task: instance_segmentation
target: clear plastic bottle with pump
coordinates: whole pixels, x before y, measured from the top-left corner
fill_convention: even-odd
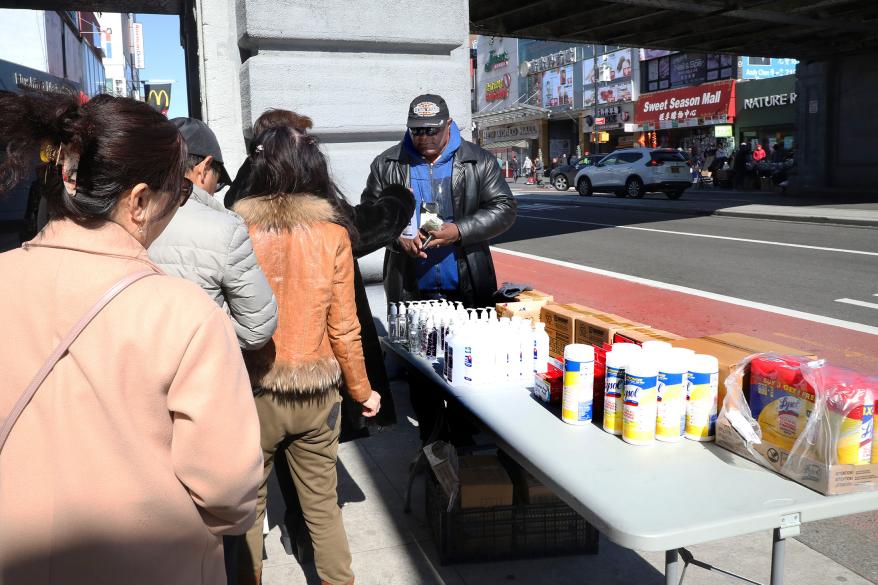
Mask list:
[[[435,360],[437,357],[437,350],[439,334],[435,322],[435,318],[431,315],[429,318],[426,329],[426,346],[425,357],[430,360]]]
[[[419,344],[418,330],[419,316],[419,311],[416,306],[409,314],[409,317],[407,329],[407,343],[408,351],[413,354],[416,354]]]
[[[407,303],[399,303],[399,306],[397,320],[397,337],[395,341],[404,343],[407,339]]]
[[[398,307],[396,303],[389,303],[388,310],[387,320],[388,336],[391,342],[396,342],[399,336],[398,331],[398,326],[399,322],[398,317]]]
[[[533,385],[533,376],[534,360],[533,353],[534,341],[533,332],[530,319],[526,319],[521,322],[518,333],[519,344],[520,346],[519,373],[518,380],[519,384],[529,387]]]
[[[534,373],[545,373],[548,371],[549,349],[550,340],[548,334],[545,330],[545,323],[538,321],[535,325],[535,329],[533,337],[534,345],[533,353],[534,355]]]

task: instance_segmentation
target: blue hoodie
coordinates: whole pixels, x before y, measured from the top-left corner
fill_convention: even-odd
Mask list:
[[[448,143],[438,159],[432,165],[427,163],[413,145],[410,134],[407,132],[402,143],[410,162],[410,185],[416,200],[415,214],[413,218],[414,226],[419,226],[422,203],[435,202],[439,204],[439,214],[444,222],[453,222],[454,218],[451,184],[453,165],[453,158],[461,143],[459,128],[452,122]],[[454,246],[445,246],[438,248],[431,248],[426,251],[428,257],[417,259],[416,271],[419,289],[423,291],[454,291],[458,289],[459,277]]]

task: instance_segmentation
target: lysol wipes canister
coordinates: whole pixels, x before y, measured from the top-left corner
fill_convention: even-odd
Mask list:
[[[697,354],[691,358],[688,375],[685,435],[687,439],[698,441],[713,441],[715,437],[715,429],[717,417],[718,379],[718,361],[716,357],[702,354]]]
[[[625,369],[628,359],[640,350],[639,346],[632,344],[625,344],[619,343],[613,345],[613,349],[606,353],[605,362],[606,367],[605,374],[605,386],[603,420],[603,429],[607,432],[616,435],[622,435],[623,398],[625,383]]]
[[[591,345],[577,344],[566,345],[564,352],[564,369],[562,403],[562,420],[568,424],[577,425],[584,425],[592,420],[593,404],[594,356],[594,349]]]
[[[657,356],[643,352],[632,357],[626,366],[623,408],[623,428],[622,437],[625,442],[636,445],[649,445],[655,443],[656,431],[657,401],[658,369]]]

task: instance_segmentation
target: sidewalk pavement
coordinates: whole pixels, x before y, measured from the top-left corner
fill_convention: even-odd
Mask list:
[[[739,191],[704,188],[687,190],[681,199],[674,201],[659,193],[651,193],[640,199],[621,198],[610,194],[599,194],[589,197],[581,197],[573,188],[562,193],[547,185],[537,186],[520,183],[508,183],[514,195],[538,198],[542,202],[589,207],[596,207],[661,212],[690,215],[707,215],[871,227],[878,227],[878,194],[871,198],[856,197],[845,197],[837,194],[821,196],[812,195],[803,196],[755,191]]]
[[[370,438],[342,445],[339,451],[339,492],[358,585],[495,585],[514,583],[521,585],[664,585],[664,553],[629,551],[601,538],[600,554],[440,566],[425,518],[423,477],[415,483],[412,514],[402,512],[409,464],[420,445],[405,382],[395,381],[393,387],[399,422],[395,427],[376,433]],[[766,583],[770,574],[771,533],[766,532],[689,547],[695,558]],[[789,539],[786,552],[786,582],[792,585],[866,585],[873,583],[794,539]],[[263,575],[263,585],[318,585],[320,581],[311,563],[301,567],[294,556],[287,556],[281,546],[278,524],[284,514],[276,484],[270,490],[269,511],[270,532],[266,539],[267,558]],[[685,575],[685,585],[729,585],[729,577],[690,566]],[[381,286],[370,286],[369,294],[375,316],[384,314],[384,298]],[[869,564],[874,559],[863,559],[863,572],[878,580],[878,567]]]

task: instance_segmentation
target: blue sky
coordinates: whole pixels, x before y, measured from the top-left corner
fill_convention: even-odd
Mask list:
[[[136,21],[143,24],[144,48],[144,59],[146,67],[140,73],[141,80],[173,80],[170,108],[168,114],[169,118],[188,116],[187,92],[184,53],[180,44],[179,17],[171,15],[137,14]]]

